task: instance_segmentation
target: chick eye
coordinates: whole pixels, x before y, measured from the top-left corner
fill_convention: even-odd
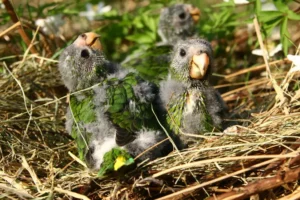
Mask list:
[[[179,16],[180,19],[185,19],[186,16],[185,13],[180,13]]]
[[[81,37],[84,39],[86,39],[87,35],[86,37],[86,34],[81,34]]]
[[[180,56],[184,57],[186,55],[186,51],[184,49],[180,49]]]
[[[85,49],[81,51],[81,56],[82,58],[86,58],[86,59],[90,57],[88,50]]]

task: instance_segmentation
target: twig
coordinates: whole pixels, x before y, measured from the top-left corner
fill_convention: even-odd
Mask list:
[[[267,141],[255,143],[240,143],[227,145],[211,147],[207,148],[203,148],[181,152],[182,156],[186,156],[191,153],[196,153],[212,151],[217,150],[224,151],[227,149],[236,148],[244,146],[249,146],[248,148],[250,149],[256,146],[268,144],[273,144],[269,142],[273,141],[274,140],[267,140]],[[177,154],[173,153],[171,154],[169,154],[169,155],[162,158],[158,158],[155,160],[150,162],[145,166],[154,165],[158,162],[162,160],[173,158],[177,156]],[[272,136],[277,136],[272,134],[267,134],[265,135]],[[247,135],[255,136],[257,134],[251,134],[251,133]]]
[[[252,80],[240,82],[236,82],[232,83],[222,84],[214,86],[215,90],[216,89],[222,88],[235,86],[239,86],[243,85],[241,86],[248,85],[254,83],[255,83],[260,80],[265,80],[265,78],[263,78],[256,80]]]
[[[86,164],[76,156],[72,153],[70,152],[67,153],[71,156],[69,157],[71,157],[77,162],[86,168],[88,168]]]
[[[0,33],[0,37],[2,37],[9,32],[18,27],[21,25],[20,21],[17,22],[2,32]]]
[[[287,200],[296,199],[300,199],[300,186],[298,186],[296,190],[291,194],[283,197],[277,200]]]
[[[15,23],[20,23],[20,25],[19,30],[18,28],[19,33],[26,44],[29,48],[30,46],[32,47],[30,49],[31,53],[36,54],[38,54],[38,52],[34,46],[32,46],[31,45],[31,42],[28,36],[24,30],[19,19],[18,18],[10,1],[8,0],[2,0],[3,5],[4,4],[7,11],[10,16],[10,17],[14,24]]]
[[[22,93],[24,104],[24,106],[26,110],[26,112],[29,116],[29,121],[32,120],[32,114],[31,116],[32,110],[33,109],[29,110],[27,104],[27,96],[26,96],[23,88],[21,83],[13,74],[7,66],[5,62],[3,62],[3,65],[6,69],[16,82],[20,88],[20,89]]]
[[[169,195],[163,197],[156,200],[160,200],[173,199],[173,200],[180,199],[184,196],[194,191],[195,190],[211,184],[215,183],[239,174],[244,173],[253,169],[258,168],[273,162],[277,161],[280,158],[273,158],[275,159],[268,160],[258,164],[252,166],[248,168],[242,169],[232,173],[226,175],[212,180],[210,181],[205,182],[201,184],[195,185],[182,190]],[[286,154],[289,155],[291,154]]]
[[[78,91],[71,93],[68,95],[62,96],[64,97],[57,98],[54,100],[50,101],[46,103],[35,107],[31,109],[32,111],[38,109],[38,108],[46,106],[57,102],[62,100],[66,98],[68,98],[69,95],[73,95],[78,94],[84,91],[88,91],[93,89],[93,88],[98,86],[98,84],[96,84],[92,86]],[[27,113],[28,112],[24,112],[13,116],[7,120],[5,121],[10,121],[10,120],[21,116]]]
[[[295,73],[296,72],[292,72],[293,68],[295,67],[293,62],[291,66],[291,67],[287,74],[285,78],[282,82],[281,85],[284,91],[286,91],[288,89],[289,85],[289,84],[291,81]],[[300,48],[300,44],[299,43],[296,54],[294,55],[299,55]]]
[[[216,196],[216,198],[217,199],[219,200],[224,199],[231,199],[231,197],[234,197],[234,199],[244,199],[254,194],[280,186],[283,184],[285,184],[296,181],[300,178],[300,167],[298,167],[298,168],[285,171],[282,171],[277,175],[271,178],[266,178],[262,180],[252,183],[244,187],[236,188],[233,189],[233,191]],[[215,197],[211,197],[206,200],[213,200],[215,199]]]
[[[133,159],[136,160],[147,152],[153,149],[166,141],[170,139],[168,138],[166,138],[164,139],[150,147],[142,152]]]
[[[0,189],[4,190],[17,195],[21,198],[34,199],[34,196],[30,195],[27,191],[23,189],[19,189],[19,188],[17,189],[10,187],[5,184],[0,183]]]
[[[165,128],[161,123],[158,118],[153,108],[153,106],[151,103],[151,109],[157,121],[161,127],[164,131],[168,138],[171,143],[176,150],[178,154],[181,158],[183,161],[184,159],[184,158],[179,150],[176,145],[172,138],[168,132]],[[198,181],[196,177],[190,169],[188,169],[189,171],[196,181]]]
[[[38,29],[37,28],[39,27],[39,34],[41,34],[44,38],[43,42],[45,43],[45,48],[46,52],[51,53],[52,55],[51,46],[49,42],[53,42],[53,39],[49,38],[48,37],[46,33],[42,30],[41,30],[39,26],[38,27],[36,26],[34,26],[29,23],[25,21],[22,21],[24,27],[28,28],[34,31]],[[48,41],[49,40],[51,41]]]
[[[263,58],[266,66],[266,70],[268,77],[271,81],[274,89],[277,94],[276,98],[277,102],[279,99],[279,102],[278,102],[280,106],[284,104],[287,100],[285,96],[284,95],[283,91],[279,86],[276,81],[272,76],[270,69],[269,63],[268,62],[267,53],[264,47],[263,41],[262,38],[258,21],[257,17],[255,15],[254,21],[253,21],[257,36],[260,46],[261,49],[263,53]]]
[[[178,170],[182,170],[186,168],[197,167],[201,165],[210,163],[219,162],[225,161],[225,162],[238,160],[261,159],[275,158],[280,159],[278,158],[296,157],[298,153],[294,152],[289,154],[283,155],[265,155],[247,156],[241,156],[231,157],[217,158],[199,161],[181,165],[180,166],[176,166],[165,170],[155,174],[151,177],[154,177],[155,178],[168,173]]]
[[[30,52],[33,46],[33,43],[38,33],[38,31],[40,27],[37,27],[37,29],[29,45],[24,54],[23,59],[20,64],[23,64],[25,62],[26,58],[28,56],[29,50]]]
[[[266,64],[261,64],[263,65],[255,66],[251,67],[247,69],[243,69],[239,71],[225,76],[224,78],[227,79],[243,74],[250,72],[262,70],[266,68]],[[269,63],[269,66],[273,66],[273,65],[287,62],[291,62],[286,58],[282,60],[277,60]]]
[[[236,89],[232,90],[221,95],[223,99],[224,97],[225,99],[225,97],[230,95],[244,90],[247,89],[251,88],[258,85],[265,85],[270,81],[268,80],[262,79],[264,80],[258,81],[257,81],[249,85],[246,85]]]
[[[42,185],[35,172],[29,165],[25,157],[23,156],[21,156],[22,162],[23,163],[21,163],[24,168],[28,171],[33,181],[34,182],[36,187],[39,192],[41,191],[40,188],[41,184]]]
[[[285,165],[284,160],[285,162],[285,159],[281,159],[276,162],[272,163],[267,166],[266,167],[263,173],[263,176],[265,176],[274,169],[277,168],[279,168],[280,165]],[[290,167],[294,165],[296,162],[296,165],[299,161],[300,155],[299,155],[295,157],[290,160],[288,164],[289,164],[288,166]],[[290,148],[294,150],[298,149],[300,145],[300,139],[297,139],[296,142],[296,144],[291,145]],[[284,149],[281,154],[285,154],[288,153],[289,150],[288,149]]]
[[[151,103],[151,109],[157,121],[167,136],[169,140],[172,144],[174,148],[175,148],[177,152],[183,160],[183,157],[180,152],[175,143],[165,128],[160,122],[153,108],[153,106]]]
[[[79,194],[71,191],[65,190],[61,188],[56,187],[55,186],[54,191],[61,193],[63,193],[72,197],[84,200],[90,200],[90,198],[89,198],[84,195]]]

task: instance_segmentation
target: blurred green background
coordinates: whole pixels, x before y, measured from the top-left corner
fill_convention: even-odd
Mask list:
[[[94,0],[68,1],[56,0],[37,0],[31,1],[27,0],[12,0],[14,9],[31,39],[37,29],[37,25],[41,25],[36,40],[36,47],[40,55],[49,58],[57,59],[60,51],[81,33],[89,31],[94,31],[101,35],[101,40],[108,58],[115,61],[120,62],[127,56],[138,50],[145,50],[160,41],[157,31],[158,18],[162,8],[176,3],[190,3],[198,7],[201,11],[201,17],[197,27],[199,37],[207,38],[213,45],[216,60],[215,69],[215,74],[229,74],[236,70],[248,67],[262,63],[262,56],[252,55],[252,50],[257,49],[258,45],[255,32],[252,24],[254,16],[258,16],[260,22],[265,43],[271,52],[280,42],[284,48],[269,58],[273,60],[284,58],[286,54],[295,52],[300,40],[300,26],[299,19],[300,5],[298,0],[250,0],[248,4],[238,4],[242,1],[200,0],[181,1],[169,0],[140,1],[128,0],[123,1],[119,0],[108,1]],[[4,58],[14,55],[23,55],[27,47],[15,28],[0,38],[0,57]],[[2,2],[0,8],[0,33],[8,29],[13,24]]]

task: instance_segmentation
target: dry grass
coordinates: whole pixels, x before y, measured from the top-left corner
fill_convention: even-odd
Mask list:
[[[300,117],[299,98],[295,92],[280,88],[288,100],[279,104],[280,100],[274,100],[267,110],[257,113],[253,113],[248,126],[236,126],[222,133],[208,133],[205,140],[194,144],[189,148],[181,152],[181,156],[175,151],[167,156],[150,162],[143,163],[136,169],[124,175],[114,176],[100,181],[95,174],[78,163],[72,152],[76,155],[76,149],[75,144],[65,132],[63,123],[66,97],[57,72],[56,61],[38,59],[31,55],[25,56],[22,61],[14,63],[8,68],[5,62],[1,63],[7,71],[0,79],[1,104],[1,119],[0,123],[1,131],[1,157],[0,186],[1,196],[9,199],[48,198],[57,199],[67,197],[73,197],[81,199],[97,198],[118,199],[147,199],[158,198],[163,199],[199,198],[210,196],[221,200],[226,193],[230,198],[239,193],[241,199],[258,193],[268,199],[290,195],[297,191],[298,186],[297,181],[299,176],[294,176],[277,184],[279,180],[274,178],[279,174],[283,180],[290,173],[300,169],[299,164],[299,145]],[[240,91],[256,88],[254,80],[246,88],[242,86]],[[250,184],[255,184],[261,190],[255,189],[249,190]],[[289,76],[286,83],[293,84],[295,80]],[[286,78],[286,72],[277,76]],[[263,180],[269,180],[269,184],[262,183]],[[271,81],[266,78],[260,78],[266,82]],[[262,92],[256,95],[265,96]],[[254,97],[249,97],[247,103]]]

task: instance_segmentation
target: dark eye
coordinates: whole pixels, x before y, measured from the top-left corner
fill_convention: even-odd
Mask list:
[[[180,13],[179,16],[180,19],[185,19],[186,16],[185,13]]]
[[[184,49],[180,49],[180,56],[184,57],[186,55],[186,51]]]
[[[87,35],[86,37],[86,34],[81,34],[81,37],[84,39],[86,39]]]
[[[87,58],[85,59],[89,58],[90,55],[89,54],[88,50],[85,49],[81,51],[81,57],[83,58]]]

